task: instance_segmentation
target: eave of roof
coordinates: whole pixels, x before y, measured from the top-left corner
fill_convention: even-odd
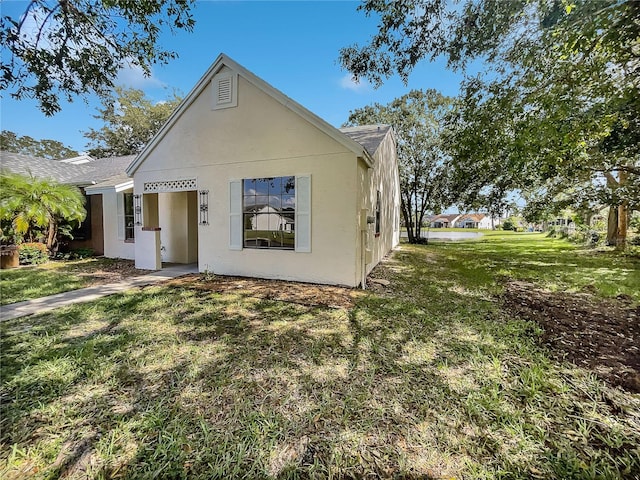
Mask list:
[[[137,169],[166,134],[208,85],[214,76],[225,66],[233,70],[263,92],[294,112],[347,148],[365,161],[368,166],[373,166],[373,159],[366,149],[312,112],[284,94],[236,62],[225,54],[221,53],[161,128],[125,171],[128,176],[133,176]]]

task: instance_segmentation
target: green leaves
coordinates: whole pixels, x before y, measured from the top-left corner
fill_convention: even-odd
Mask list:
[[[12,229],[19,235],[29,235],[31,230],[46,229],[48,233],[47,248],[51,250],[55,247],[58,224],[62,220],[73,222],[82,222],[85,218],[84,197],[77,187],[58,183],[51,180],[38,178],[3,172],[0,176],[0,219],[11,222]],[[8,232],[4,231],[3,224],[3,236],[8,236]]]
[[[174,92],[166,101],[154,102],[146,97],[143,91],[134,89],[126,89],[116,86],[114,95],[104,100],[103,107],[95,117],[103,121],[105,125],[98,130],[91,129],[83,135],[92,142],[88,145],[90,155],[97,157],[109,157],[136,154],[140,152],[151,138],[157,133],[174,110],[181,103],[181,98]]]
[[[29,136],[18,136],[13,132],[4,129],[0,134],[0,149],[6,151],[43,158],[53,159],[55,160],[73,157],[78,155],[78,152],[64,145],[59,141],[47,139],[36,140]]]
[[[194,0],[154,0],[122,1],[78,0],[74,1],[31,0],[20,18],[2,17],[0,24],[0,41],[4,47],[0,72],[0,89],[9,91],[14,98],[35,98],[46,115],[52,115],[60,110],[60,96],[70,101],[76,96],[83,96],[93,93],[103,97],[107,96],[114,85],[119,70],[129,65],[140,67],[148,75],[153,63],[166,63],[175,57],[175,53],[160,48],[157,44],[162,29],[191,31],[195,23],[191,13]]]
[[[376,103],[351,112],[346,125],[360,125],[382,123],[391,125],[394,129],[398,154],[401,192],[401,208],[410,243],[416,243],[420,237],[420,230],[426,211],[440,210],[445,202],[447,180],[446,163],[447,159],[441,147],[440,138],[442,122],[445,115],[451,108],[452,100],[432,89],[422,91],[416,89],[386,105]]]
[[[468,0],[446,5],[440,0],[402,0],[395,2],[363,1],[362,10],[380,17],[379,33],[375,34],[367,45],[349,47],[341,52],[342,65],[356,74],[378,82],[395,73],[404,79],[418,61],[445,55],[451,67],[462,69],[472,60],[484,60],[485,68],[483,75],[465,80],[455,113],[448,116],[442,147],[451,157],[449,176],[455,200],[466,206],[499,208],[508,194],[517,191],[536,204],[566,206],[572,201],[581,208],[594,208],[603,202],[635,208],[640,202],[640,88],[640,2],[629,0],[557,0]],[[442,21],[433,24],[434,11]]]

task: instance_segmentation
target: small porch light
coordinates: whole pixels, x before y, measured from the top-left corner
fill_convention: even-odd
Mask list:
[[[209,225],[208,218],[208,200],[209,190],[199,190],[199,225]]]
[[[133,194],[134,206],[134,221],[135,225],[139,226],[142,225],[142,195],[140,194],[135,194],[134,196]]]

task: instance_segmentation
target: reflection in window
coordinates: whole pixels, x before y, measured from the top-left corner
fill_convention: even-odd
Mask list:
[[[247,179],[243,181],[244,248],[264,248],[293,250],[295,246],[295,176],[282,177]]]
[[[135,231],[134,220],[133,193],[124,193],[124,212],[125,240],[133,240]]]

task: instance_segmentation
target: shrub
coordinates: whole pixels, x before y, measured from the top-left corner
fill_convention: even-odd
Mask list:
[[[506,231],[510,231],[508,230],[515,231],[516,229],[516,228],[512,221],[507,219],[507,220],[504,221],[502,225],[502,229]]]
[[[91,248],[85,247],[81,248],[79,248],[75,249],[70,252],[70,258],[75,259],[82,259],[92,257],[95,255],[95,251]]]
[[[19,259],[20,264],[24,265],[39,264],[47,262],[49,257],[47,247],[43,243],[31,242],[29,243],[23,243],[18,245]]]

